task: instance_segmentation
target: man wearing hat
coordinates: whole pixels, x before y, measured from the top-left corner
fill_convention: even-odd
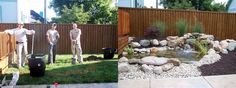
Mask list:
[[[35,34],[35,31],[34,30],[30,30],[23,28],[24,24],[21,22],[20,21],[17,25],[17,28],[12,29],[8,30],[6,30],[3,32],[10,34],[10,35],[14,35],[16,37],[16,41],[17,57],[17,67],[20,68],[24,66],[25,64],[24,60],[25,60],[26,55],[28,54],[27,47],[27,36],[25,35],[31,35]],[[24,54],[22,54],[22,50],[24,50]]]

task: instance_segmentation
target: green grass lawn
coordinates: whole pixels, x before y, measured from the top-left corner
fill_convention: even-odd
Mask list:
[[[43,77],[31,77],[29,74],[29,67],[27,66],[23,68],[19,69],[20,73],[20,77],[18,81],[17,85],[21,85],[40,84],[52,84],[55,82],[60,83],[58,84],[62,84],[85,83],[92,83],[111,82],[117,82],[118,78],[117,63],[117,57],[116,55],[114,59],[106,60],[90,61],[86,61],[82,64],[79,63],[79,64],[72,65],[71,62],[71,55],[57,55],[56,59],[56,63],[51,65],[46,65],[46,69],[45,76]],[[7,70],[7,79],[11,79],[12,75],[11,73],[17,71],[18,71],[18,69],[12,67]],[[85,58],[92,54],[83,55],[84,59]],[[0,81],[3,77],[3,76],[2,74],[0,77]],[[102,55],[95,55],[98,56],[102,57]]]

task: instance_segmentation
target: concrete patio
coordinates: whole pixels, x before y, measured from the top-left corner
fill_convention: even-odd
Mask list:
[[[161,79],[155,79],[137,80],[119,80],[118,85],[119,88],[235,88],[236,84],[236,76],[235,74],[233,75],[229,75],[211,76],[194,77],[190,78],[179,78]]]

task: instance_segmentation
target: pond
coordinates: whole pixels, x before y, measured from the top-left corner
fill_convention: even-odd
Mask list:
[[[156,53],[151,55],[154,56],[160,57],[173,58],[178,58],[181,62],[198,61],[203,57],[201,56],[200,55],[197,51],[189,50],[166,50],[164,51],[159,51]],[[137,58],[141,58],[146,56],[150,56],[150,54],[146,53],[135,53],[133,57]]]

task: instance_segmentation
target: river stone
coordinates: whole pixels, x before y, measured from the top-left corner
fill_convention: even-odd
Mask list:
[[[178,66],[182,63],[181,62],[179,59],[175,58],[169,58],[168,63],[172,63],[174,66]]]
[[[153,70],[154,73],[159,74],[163,73],[163,71],[161,67],[159,66],[155,66]]]
[[[145,64],[144,63],[141,67],[141,70],[145,72],[145,73],[149,73],[153,71],[152,70],[153,68]]]
[[[166,46],[167,44],[167,40],[163,40],[161,41],[160,42],[161,47],[162,46]]]
[[[150,45],[150,41],[148,40],[140,40],[140,42],[139,42],[141,46],[142,46],[146,47]]]
[[[118,68],[118,72],[120,73],[129,72],[130,68],[129,70],[129,64],[127,63],[119,63]]]
[[[153,65],[162,65],[167,63],[168,59],[169,58],[159,57],[152,56],[149,56],[142,58],[140,62],[140,64],[144,64]]]
[[[128,63],[131,64],[138,64],[140,61],[140,59],[132,58],[133,59],[129,59]]]
[[[155,46],[158,46],[159,45],[159,41],[157,39],[153,39],[152,41],[151,39],[151,44]]]
[[[174,64],[172,63],[169,63],[165,64],[161,66],[163,70],[163,71],[167,71],[173,68],[174,66]]]
[[[233,42],[229,42],[228,45],[227,49],[230,51],[233,51],[236,47],[236,42],[234,40]]]
[[[141,45],[137,42],[131,42],[130,46],[131,44],[131,47],[140,47]]]
[[[224,49],[226,49],[228,46],[228,42],[226,40],[222,40],[220,43],[221,47]]]
[[[118,62],[120,63],[124,63],[128,62],[128,59],[125,57],[121,57]]]

